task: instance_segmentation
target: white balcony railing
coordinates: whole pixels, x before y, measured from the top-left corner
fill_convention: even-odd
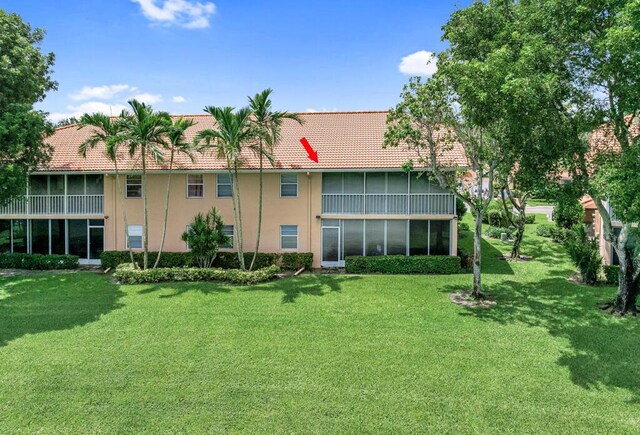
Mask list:
[[[0,208],[0,215],[99,215],[104,213],[104,195],[31,195],[21,198],[15,199],[5,206]]]
[[[455,200],[452,194],[445,193],[436,193],[432,194],[322,194],[322,212],[328,214],[415,214],[438,215],[455,215]]]

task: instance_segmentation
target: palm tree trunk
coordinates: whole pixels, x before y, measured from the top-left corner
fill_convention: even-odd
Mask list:
[[[234,173],[231,165],[228,161],[227,167],[232,186],[232,198],[234,221],[234,229],[235,243],[237,247],[237,254],[240,267],[244,270],[244,258],[242,248],[242,239],[238,216],[238,194],[236,188],[237,180],[235,180]]]
[[[165,243],[168,218],[168,212],[170,196],[170,187],[174,157],[174,150],[172,147],[170,157],[169,171],[166,191],[166,195],[164,216],[162,234],[160,247],[153,267],[154,269],[158,267]]]
[[[241,271],[246,269],[244,257],[243,244],[242,220],[241,203],[239,185],[238,173],[238,169],[237,164],[234,164],[234,175],[233,190],[234,188],[236,193],[237,219],[238,225],[237,229],[238,253]]]
[[[144,225],[143,256],[143,268],[145,271],[148,267],[148,203],[146,183],[146,147],[142,145],[141,149],[142,159],[142,181],[144,216]]]
[[[259,157],[259,203],[258,218],[257,235],[255,248],[254,253],[249,269],[250,271],[253,270],[254,265],[258,254],[261,235],[262,216],[263,208],[263,143],[261,138],[260,142]]]
[[[126,246],[128,247],[131,262],[136,269],[138,267],[135,261],[133,252],[128,241],[128,219],[126,203],[124,199],[124,192],[121,186],[119,178],[119,172],[117,162],[114,161],[115,172],[116,180],[116,189],[118,193],[121,203],[122,203],[123,217],[125,229]]]

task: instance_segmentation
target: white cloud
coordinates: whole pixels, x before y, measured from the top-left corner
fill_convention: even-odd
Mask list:
[[[93,86],[85,86],[79,91],[70,95],[71,100],[80,101],[94,99],[109,99],[124,91],[130,91],[135,92],[137,89],[127,84],[113,84],[115,85]]]
[[[411,75],[418,75],[431,76],[437,71],[436,58],[434,53],[423,50],[416,52],[402,58],[399,67],[399,71],[404,74]]]
[[[68,112],[56,112],[49,114],[49,119],[53,122],[57,122],[63,119],[73,117],[79,118],[86,113],[102,113],[108,115],[118,115],[123,110],[127,108],[125,105],[119,104],[110,104],[98,101],[91,101],[93,102],[88,102],[77,105],[67,105]]]
[[[133,98],[139,101],[140,102],[148,104],[154,104],[158,103],[162,101],[162,94],[141,93],[133,96]]]
[[[209,18],[216,12],[216,7],[214,3],[208,2],[201,2],[190,0],[131,0],[139,4],[145,17],[154,22],[168,26],[175,25],[191,29],[205,28],[209,27]]]
[[[180,104],[180,103],[184,103],[187,101],[185,97],[181,96],[173,96],[172,98],[172,102]]]
[[[306,109],[307,114],[308,113],[325,112],[337,112],[338,110],[338,109],[334,107],[335,108],[323,108],[319,109],[311,108]]]

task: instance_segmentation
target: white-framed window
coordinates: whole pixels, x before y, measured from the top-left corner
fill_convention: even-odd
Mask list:
[[[281,225],[280,229],[281,249],[298,249],[298,225]]]
[[[129,225],[128,228],[126,242],[126,248],[137,249],[142,249],[143,245],[143,227],[140,225]]]
[[[228,239],[227,243],[220,245],[221,248],[233,248],[234,246],[234,235],[235,237],[234,225],[224,225],[223,228],[223,232],[228,238]]]
[[[142,175],[126,175],[126,185],[125,192],[126,198],[142,198]]]
[[[284,173],[280,175],[280,193],[281,197],[298,197],[298,173]]]
[[[217,197],[222,198],[228,198],[232,197],[232,182],[231,178],[229,174],[217,174],[216,178],[217,182]]]
[[[187,198],[204,198],[204,176],[201,174],[187,174]]]

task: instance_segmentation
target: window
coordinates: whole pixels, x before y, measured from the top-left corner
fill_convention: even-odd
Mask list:
[[[11,252],[11,220],[0,220],[0,253],[7,252]]]
[[[204,179],[202,174],[194,174],[192,175],[187,175],[187,198],[204,198]]]
[[[280,174],[280,193],[281,197],[298,197],[298,174]]]
[[[406,255],[407,235],[407,220],[387,220],[387,229],[386,233],[387,237],[387,255]]]
[[[385,255],[385,220],[365,220],[365,255],[370,256]]]
[[[126,247],[133,249],[142,249],[143,241],[143,227],[139,225],[129,225],[128,230],[127,244]]]
[[[218,174],[216,178],[217,180],[217,197],[221,198],[225,198],[232,197],[232,183],[231,178],[229,174]]]
[[[343,220],[343,236],[344,256],[363,255],[364,229],[364,221],[359,219],[355,220]]]
[[[232,225],[224,225],[223,228],[223,232],[228,238],[228,239],[227,243],[220,245],[220,247],[225,248],[233,248],[234,246],[234,226]]]
[[[142,198],[142,175],[126,175],[126,198]]]
[[[409,255],[428,255],[429,226],[429,221],[425,220],[410,220],[409,237],[410,237],[409,244]]]
[[[430,223],[430,234],[429,255],[450,255],[450,221],[446,220],[432,220]]]
[[[281,245],[281,249],[298,249],[298,225],[283,225],[280,227]]]

